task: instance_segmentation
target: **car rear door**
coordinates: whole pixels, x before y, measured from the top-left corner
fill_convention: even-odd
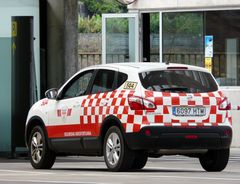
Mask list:
[[[100,68],[97,72],[91,87],[90,86],[90,91],[88,96],[84,99],[81,105],[80,118],[80,127],[81,131],[89,132],[92,136],[99,136],[101,124],[105,118],[106,117],[110,114],[110,109],[112,105],[113,100],[112,95],[114,94],[113,91],[116,85],[116,80],[117,70],[101,69]]]

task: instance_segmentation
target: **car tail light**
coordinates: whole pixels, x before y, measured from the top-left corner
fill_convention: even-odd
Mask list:
[[[229,102],[227,97],[226,97],[220,102],[219,106],[219,110],[231,110],[231,103]]]
[[[156,105],[152,101],[145,99],[141,97],[135,96],[132,96],[128,97],[128,102],[130,106],[131,110],[154,110],[156,109]]]

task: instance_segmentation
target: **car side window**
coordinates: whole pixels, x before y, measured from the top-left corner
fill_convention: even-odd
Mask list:
[[[92,90],[91,89],[91,94],[102,93],[107,92],[113,90],[114,84],[115,75],[115,71],[109,70],[99,70],[97,73],[97,74],[93,83]]]
[[[90,82],[93,75],[93,70],[92,70],[79,74],[79,76],[72,80],[74,81],[70,82],[69,86],[67,86],[63,93],[62,98],[64,99],[76,97],[81,96],[86,94],[87,90],[88,87]]]
[[[128,75],[124,73],[120,72],[118,72],[118,77],[116,89],[120,87],[128,78]]]

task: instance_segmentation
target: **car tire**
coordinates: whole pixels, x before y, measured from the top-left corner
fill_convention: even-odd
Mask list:
[[[103,150],[105,162],[109,170],[112,171],[116,172],[121,171],[125,171],[131,168],[134,159],[134,155],[133,151],[129,149],[124,139],[121,130],[116,126],[112,126],[114,127],[110,127],[107,132],[104,139]]]
[[[49,149],[47,141],[47,138],[42,127],[38,126],[37,126],[33,128],[30,134],[29,142],[28,143],[30,160],[32,167],[36,169],[50,169],[53,165],[55,161],[56,156],[54,152]]]
[[[223,170],[224,170],[228,163],[230,150],[228,149],[224,149],[220,150],[209,150],[206,154],[202,155],[199,159],[202,166],[206,171],[213,172],[219,172]]]
[[[146,154],[137,152],[136,154],[135,152],[135,157],[133,163],[131,167],[131,169],[136,170],[138,170],[144,168],[144,167],[146,164],[148,160],[148,156]]]

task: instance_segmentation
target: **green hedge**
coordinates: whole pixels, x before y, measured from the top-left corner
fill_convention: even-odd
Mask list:
[[[119,3],[115,0],[79,0],[85,4],[91,16],[92,15],[94,16],[90,17],[79,17],[78,25],[78,29],[79,33],[100,33],[101,31],[101,24],[102,20],[101,19],[101,15],[104,13],[126,13],[127,11],[127,6],[124,6]],[[124,29],[123,27],[124,30],[126,26],[123,25]]]
[[[102,22],[101,17],[100,15],[95,15],[97,16],[92,16],[91,18],[89,17],[85,18],[83,17],[79,17],[78,22],[78,29],[79,33],[100,33],[101,31]]]
[[[127,12],[127,7],[122,5],[115,0],[79,0],[85,4],[89,12],[93,15],[100,15],[104,13],[118,13]]]

